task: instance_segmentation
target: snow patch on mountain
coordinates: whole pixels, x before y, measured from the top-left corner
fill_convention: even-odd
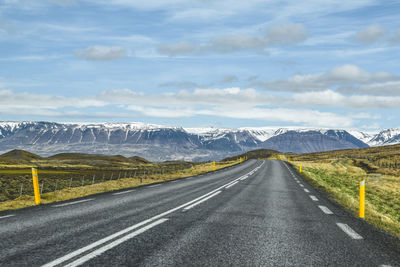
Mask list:
[[[400,143],[400,128],[389,128],[391,129],[387,129],[383,130],[374,136],[369,142],[370,145],[373,146],[392,145]]]

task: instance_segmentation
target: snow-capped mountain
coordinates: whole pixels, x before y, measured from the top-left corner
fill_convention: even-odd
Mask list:
[[[371,146],[377,146],[388,145],[399,144],[400,142],[400,129],[396,128],[392,128],[390,129],[386,129],[373,136],[367,143]]]
[[[191,128],[173,127],[142,123],[64,123],[42,122],[0,122],[0,152],[5,152],[12,149],[23,149],[45,156],[57,153],[68,152],[100,153],[107,154],[122,154],[128,156],[136,155],[155,161],[180,159],[187,160],[200,160],[219,159],[260,148],[275,149],[284,152],[304,153],[340,149],[368,147],[368,144],[373,145],[393,144],[400,142],[400,129],[388,129],[374,135],[360,132],[331,129],[295,128],[249,127],[234,129],[212,128]]]

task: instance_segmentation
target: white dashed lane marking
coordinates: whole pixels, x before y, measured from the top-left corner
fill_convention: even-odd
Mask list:
[[[318,198],[313,195],[311,195],[310,198],[314,201],[318,201]]]
[[[326,214],[330,215],[334,213],[330,210],[330,209],[325,206],[319,205],[318,207]]]
[[[90,199],[86,199],[72,202],[66,203],[55,205],[51,206],[54,207],[63,207],[65,206],[77,204],[90,201],[94,200],[94,198]]]
[[[340,223],[336,223],[338,227],[342,230],[349,236],[353,239],[359,240],[364,238],[361,236],[356,232],[349,226],[346,224]]]
[[[12,217],[16,215],[14,214],[9,214],[11,215],[0,216],[0,220],[1,219]]]
[[[111,195],[119,195],[129,193],[134,191],[136,190],[129,190],[125,191],[114,193]]]

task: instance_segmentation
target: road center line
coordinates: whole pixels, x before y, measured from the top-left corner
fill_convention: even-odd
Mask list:
[[[211,198],[219,194],[220,192],[221,194],[221,191],[217,191],[217,192],[205,198],[204,198],[197,202],[191,205],[184,208],[184,211],[188,210],[200,204],[205,201],[206,201]]]
[[[1,216],[0,219],[8,218],[11,217],[15,216],[15,214],[11,214],[9,215]]]
[[[309,190],[305,188],[304,191],[307,193],[311,192]]]
[[[114,193],[111,195],[119,195],[129,193],[134,191],[136,190],[129,190],[125,191]]]
[[[359,240],[364,238],[361,236],[352,229],[351,227],[346,224],[340,223],[336,223],[338,227],[342,230],[349,236],[353,239]]]
[[[313,195],[310,195],[310,198],[314,201],[318,201],[318,198]]]
[[[140,234],[145,232],[150,229],[158,225],[163,223],[169,219],[164,218],[156,221],[146,226],[116,240],[102,247],[97,249],[90,253],[80,258],[69,264],[65,265],[67,267],[73,267],[78,266],[86,262],[95,257],[100,255],[106,251],[111,249],[128,240]]]
[[[90,199],[86,199],[72,202],[66,203],[55,205],[51,206],[54,207],[63,207],[65,206],[77,204],[90,201],[94,200],[94,198]]]
[[[227,189],[233,186],[239,182],[237,181],[233,183],[232,183],[229,185],[225,187]]]
[[[330,215],[334,213],[330,210],[330,209],[325,206],[319,205],[318,207],[326,214]]]
[[[299,183],[300,187],[304,187],[304,185],[300,183],[300,185]]]
[[[200,200],[201,199],[210,195],[218,191],[226,186],[231,183],[237,181],[242,177],[239,177],[233,181],[223,185],[199,197],[167,211],[152,217],[151,218],[134,225],[97,241],[82,248],[72,252],[64,256],[54,260],[42,266],[43,267],[51,267],[56,266],[87,251],[92,249],[119,236],[131,231],[141,226],[163,217],[169,214],[185,207]],[[260,166],[261,166],[265,163],[263,162]]]

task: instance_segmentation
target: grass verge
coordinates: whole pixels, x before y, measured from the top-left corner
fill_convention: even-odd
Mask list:
[[[142,183],[138,177],[113,180],[95,184],[60,190],[54,192],[46,193],[41,195],[41,203],[44,204],[68,200],[91,195],[95,194],[140,186],[150,184],[174,180],[197,175],[212,172],[212,163],[197,164],[192,168],[176,172],[171,174],[153,175],[148,175],[142,179]],[[16,199],[0,202],[0,211],[20,209],[27,207],[34,206],[34,196],[21,196]],[[232,161],[216,162],[216,170],[224,168],[238,164],[240,162],[236,160]]]
[[[316,162],[304,161],[291,162],[297,168],[302,163],[302,175],[315,186],[328,192],[332,199],[349,210],[358,218],[359,200],[359,182],[366,178],[366,196],[365,219],[367,222],[387,231],[400,239],[400,178],[388,175],[382,175],[376,176],[367,174],[362,168],[355,166],[353,161],[349,159],[332,159]]]

